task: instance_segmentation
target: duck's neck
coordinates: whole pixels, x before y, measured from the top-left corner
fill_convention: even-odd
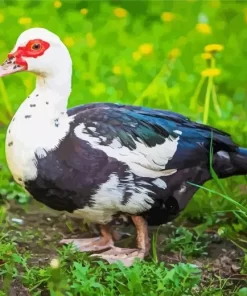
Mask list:
[[[53,126],[57,127],[57,122],[64,122],[68,120],[67,114],[67,110],[68,98],[70,94],[71,90],[71,74],[68,72],[65,73],[59,72],[55,74],[57,75],[37,76],[36,87],[34,90],[22,104],[16,113],[12,121],[12,125],[18,126],[22,128],[22,133],[26,132],[29,134],[31,130],[37,129],[37,130],[41,128],[41,133],[43,130],[46,134],[48,129],[49,131]],[[59,124],[60,129],[63,124]]]
[[[67,108],[68,99],[71,92],[71,72],[68,68],[65,71],[59,72],[53,75],[45,76],[37,76],[36,87],[34,91],[35,95],[32,95],[29,97],[40,101],[44,100],[47,105],[49,105],[49,109],[54,108],[56,112],[65,112]],[[36,95],[38,95],[39,98],[36,98]]]

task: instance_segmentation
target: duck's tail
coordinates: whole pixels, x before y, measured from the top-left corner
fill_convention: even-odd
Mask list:
[[[220,151],[215,154],[214,159],[214,164],[213,166],[215,171],[220,178],[225,178],[230,177],[236,175],[247,175],[247,148],[246,148],[241,147],[237,148],[235,152],[230,152]]]

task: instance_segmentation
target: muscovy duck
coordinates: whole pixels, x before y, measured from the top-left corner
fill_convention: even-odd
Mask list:
[[[25,31],[20,35],[14,47],[0,68],[0,77],[22,71],[28,71],[37,75],[36,88],[20,106],[9,126],[6,139],[6,156],[8,165],[13,177],[33,198],[53,209],[66,212],[74,216],[99,225],[101,236],[97,238],[85,239],[64,239],[61,243],[73,243],[82,251],[101,252],[98,256],[112,262],[120,260],[126,265],[131,265],[136,257],[142,259],[148,254],[150,247],[147,229],[147,225],[160,225],[172,220],[184,209],[198,188],[190,183],[201,185],[211,179],[210,168],[210,148],[211,142],[213,149],[212,161],[214,170],[221,179],[235,175],[247,174],[247,149],[240,147],[233,142],[229,134],[214,128],[194,122],[183,116],[173,112],[134,106],[109,103],[97,103],[83,105],[67,110],[67,103],[71,90],[72,64],[69,52],[58,36],[43,28],[33,28]],[[131,222],[135,225],[137,233],[137,249],[115,248],[111,227],[120,219]]]

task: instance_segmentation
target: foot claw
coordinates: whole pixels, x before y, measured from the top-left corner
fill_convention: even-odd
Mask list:
[[[96,240],[100,238],[89,238],[87,239],[63,239],[58,243],[63,244],[68,244],[72,243],[76,246],[79,245],[77,246],[82,245],[87,245],[94,242]]]
[[[137,259],[143,260],[145,256],[145,254],[144,250],[138,249],[130,249],[120,248],[114,247],[107,251],[99,254],[93,254],[89,257],[98,257],[107,261],[111,264],[116,262],[119,261],[123,263],[126,267],[133,265],[134,261]]]
[[[59,242],[62,244],[67,244],[72,243],[78,250],[82,252],[86,252],[99,251],[111,248],[113,244],[112,243],[111,241],[107,242],[104,241],[103,242],[101,237],[95,237],[97,238],[81,239],[64,239]]]

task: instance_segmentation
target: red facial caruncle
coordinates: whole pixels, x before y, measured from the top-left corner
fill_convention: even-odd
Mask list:
[[[8,57],[9,60],[13,60],[15,57],[15,62],[17,66],[22,66],[26,71],[28,68],[27,62],[22,57],[37,58],[43,55],[46,50],[50,47],[50,44],[49,43],[39,39],[33,39],[35,40],[31,40],[24,46],[19,46],[15,52],[9,54]]]

